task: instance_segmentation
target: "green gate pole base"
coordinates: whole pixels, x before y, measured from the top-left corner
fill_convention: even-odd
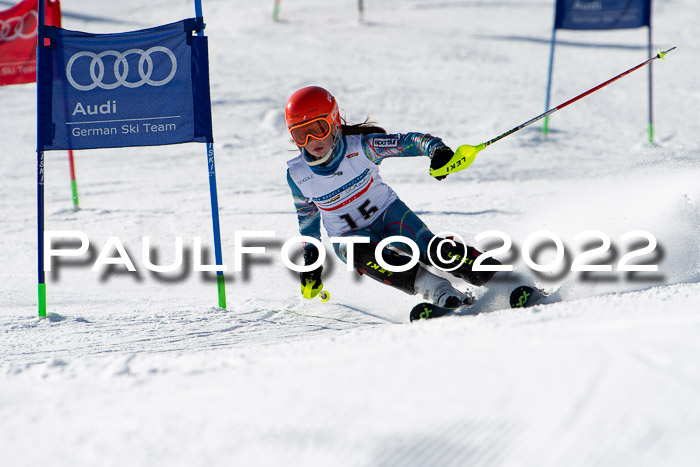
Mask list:
[[[38,283],[38,314],[39,318],[46,318],[46,283]]]
[[[71,180],[72,196],[73,200],[74,210],[78,211],[80,209],[79,204],[79,200],[77,188],[77,183],[75,180]]]
[[[545,116],[542,129],[542,133],[545,135],[549,134],[548,133],[548,125],[549,115]]]
[[[218,301],[219,308],[226,309],[226,302],[225,285],[225,281],[224,276],[225,275],[221,274],[217,276]]]
[[[649,124],[649,143],[652,144],[654,143],[653,130],[653,125],[651,124]]]

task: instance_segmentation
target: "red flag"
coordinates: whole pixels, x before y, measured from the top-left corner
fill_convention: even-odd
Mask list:
[[[25,0],[6,10],[0,11],[0,85],[30,83],[36,81],[36,56],[38,21],[38,0]],[[45,0],[46,4],[45,15],[45,25],[61,26],[60,4],[58,0]]]

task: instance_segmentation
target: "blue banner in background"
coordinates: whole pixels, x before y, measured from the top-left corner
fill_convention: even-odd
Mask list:
[[[199,25],[195,19],[188,19],[176,23],[139,31],[114,34],[92,34],[53,27],[45,28],[52,44],[39,54],[39,150],[82,149],[161,145],[189,142],[213,142],[210,105],[207,38],[192,35]]]
[[[651,0],[556,0],[555,29],[596,30],[612,29],[635,28],[646,26],[650,26],[651,10]]]

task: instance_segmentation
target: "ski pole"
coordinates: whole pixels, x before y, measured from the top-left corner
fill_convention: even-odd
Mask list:
[[[438,169],[430,169],[430,175],[435,177],[440,176],[445,176],[451,173],[463,170],[469,167],[476,157],[477,153],[494,143],[561,109],[598,90],[657,59],[664,59],[666,54],[675,49],[675,46],[663,52],[659,50],[657,54],[642,63],[569,100],[496,137],[488,141],[477,146],[465,145],[460,145],[451,160],[444,166]]]

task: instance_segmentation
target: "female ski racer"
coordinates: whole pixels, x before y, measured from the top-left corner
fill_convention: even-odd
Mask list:
[[[322,87],[311,86],[296,91],[288,100],[285,113],[287,126],[301,153],[288,162],[287,178],[292,194],[302,235],[320,240],[320,225],[322,220],[329,237],[367,237],[371,242],[353,244],[353,267],[360,273],[410,294],[420,294],[435,305],[454,308],[473,303],[473,295],[456,290],[448,280],[433,273],[423,266],[433,264],[446,269],[460,265],[450,273],[477,286],[485,284],[495,272],[472,272],[472,263],[481,253],[473,247],[437,238],[380,177],[378,166],[386,157],[405,157],[426,156],[431,159],[430,167],[436,169],[445,166],[455,153],[437,137],[419,133],[387,134],[383,129],[370,124],[346,125],[341,120],[336,99]],[[413,240],[419,248],[419,263],[404,272],[391,272],[376,264],[375,248],[381,240],[391,236],[401,236]],[[300,273],[302,292],[305,298],[314,298],[322,289],[322,265],[312,271]],[[412,258],[385,247],[380,254],[389,266],[406,266]],[[305,265],[315,264],[320,256],[316,246],[307,241],[304,250]],[[334,243],[334,251],[347,264],[348,243]],[[410,250],[404,243],[393,246],[410,255]],[[487,258],[482,264],[501,264],[493,258]]]

